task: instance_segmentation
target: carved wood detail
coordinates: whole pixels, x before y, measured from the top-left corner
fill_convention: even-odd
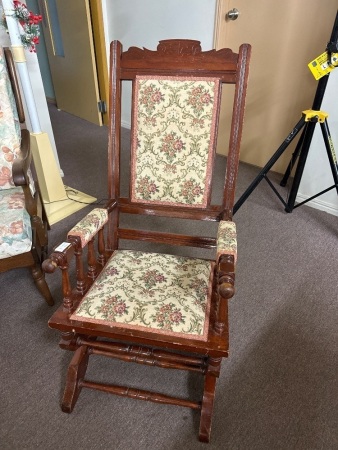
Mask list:
[[[187,40],[174,39],[170,40],[162,40],[158,45],[156,51],[145,48],[131,47],[125,52],[123,53],[121,61],[124,68],[135,64],[135,62],[143,62],[155,66],[164,56],[169,63],[178,63],[184,66],[194,65],[196,67],[197,64],[201,65],[208,64],[210,68],[214,64],[220,64],[226,60],[229,65],[234,64],[234,70],[237,63],[238,55],[234,53],[231,49],[226,49],[202,51],[200,41],[194,40]]]

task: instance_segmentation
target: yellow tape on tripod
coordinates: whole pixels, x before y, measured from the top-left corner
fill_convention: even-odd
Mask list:
[[[321,78],[331,72],[338,64],[338,53],[332,53],[330,62],[329,60],[329,56],[327,51],[326,51],[320,55],[315,59],[308,64],[309,69],[315,78],[317,80]]]

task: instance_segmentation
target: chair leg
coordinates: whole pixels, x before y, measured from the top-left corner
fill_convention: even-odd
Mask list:
[[[211,427],[213,409],[214,403],[216,383],[217,377],[219,376],[221,363],[221,358],[210,358],[206,375],[204,381],[204,390],[202,402],[201,411],[199,434],[199,441],[208,443],[210,441]]]
[[[39,264],[35,264],[31,269],[32,275],[35,283],[39,291],[50,306],[54,305],[54,301],[52,297],[44,275]]]
[[[81,383],[84,378],[88,364],[89,354],[87,346],[80,346],[75,352],[68,369],[66,383],[64,394],[61,406],[62,411],[67,413],[71,413],[75,405],[81,391],[82,387]]]

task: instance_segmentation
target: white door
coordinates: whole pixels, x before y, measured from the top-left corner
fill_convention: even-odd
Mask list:
[[[241,154],[241,160],[260,167],[264,166],[299,120],[302,111],[311,108],[318,83],[308,69],[307,64],[324,51],[330,38],[337,11],[338,4],[337,0],[285,0],[281,1],[261,0],[250,1],[246,0],[218,0],[218,6],[215,30],[215,44],[217,48],[228,47],[237,51],[240,44],[246,42],[252,44],[252,53]],[[290,146],[287,152],[278,160],[273,169],[279,172],[284,172],[294,146]],[[218,146],[218,152],[226,154],[227,150],[226,145],[229,130],[221,128]],[[226,19],[226,14],[235,8],[240,12],[236,20]],[[222,114],[230,116],[231,112],[223,105]]]

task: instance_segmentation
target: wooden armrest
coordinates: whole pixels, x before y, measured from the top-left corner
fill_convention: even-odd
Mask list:
[[[14,184],[17,186],[22,186],[29,185],[28,170],[30,166],[32,158],[30,147],[30,132],[26,129],[22,129],[21,132],[21,147],[20,145],[21,152],[20,156],[14,160],[13,165],[12,171]]]
[[[218,286],[219,301],[217,305],[217,314],[215,324],[215,332],[220,335],[223,333],[226,328],[227,314],[227,301],[232,298],[235,292],[234,284],[235,280],[235,259],[234,255],[222,254],[219,258],[216,268],[216,274]]]
[[[94,210],[90,213],[71,230],[68,236],[68,241],[63,243],[56,247],[50,257],[43,262],[42,267],[46,273],[54,273],[57,267],[61,268],[62,274],[63,306],[66,311],[71,311],[73,307],[72,288],[68,270],[70,266],[70,262],[73,256],[75,256],[76,272],[76,292],[83,295],[88,289],[106,262],[108,255],[105,249],[104,234],[104,225],[108,219],[108,211],[103,209],[98,209],[99,211]],[[88,251],[83,253],[83,247],[88,244]],[[83,259],[87,255],[87,264],[85,265]],[[95,249],[95,241],[97,241],[97,252]],[[99,239],[94,239],[97,234]]]
[[[218,291],[221,298],[229,299],[232,298],[235,292],[234,284],[235,280],[235,263],[233,255],[222,255],[219,260],[217,273],[218,275]]]
[[[42,269],[47,273],[54,273],[57,267],[59,267],[62,269],[66,267],[73,256],[75,252],[73,245],[69,242],[63,242],[55,248],[52,254],[42,264]]]

